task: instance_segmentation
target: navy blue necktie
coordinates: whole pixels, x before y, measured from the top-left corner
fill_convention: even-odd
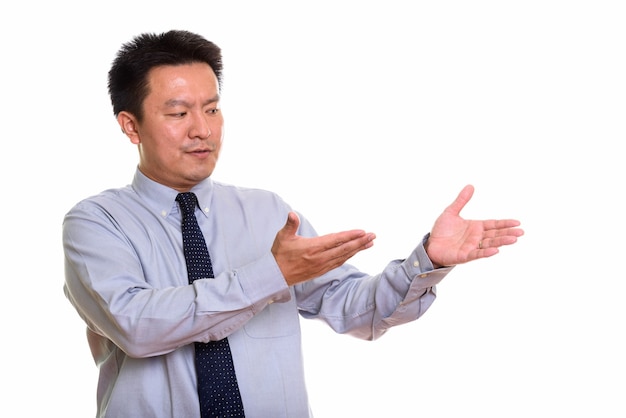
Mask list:
[[[241,398],[236,378],[228,338],[224,339],[207,343],[195,342],[195,350],[198,391],[202,418],[245,417]],[[194,193],[188,192],[179,194],[176,199],[180,206],[182,214],[182,225],[183,247],[188,273],[189,283],[201,278],[214,278],[210,256],[203,236],[194,213],[197,206],[197,199]]]

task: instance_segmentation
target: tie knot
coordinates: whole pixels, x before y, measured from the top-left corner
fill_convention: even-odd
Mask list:
[[[192,192],[186,192],[184,193],[179,193],[176,198],[176,200],[179,204],[182,212],[184,216],[186,216],[194,213],[197,206],[197,199],[196,195]]]

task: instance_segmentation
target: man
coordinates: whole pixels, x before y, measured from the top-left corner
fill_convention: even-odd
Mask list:
[[[457,264],[497,254],[499,246],[513,244],[523,233],[517,220],[466,221],[458,214],[472,196],[473,188],[467,185],[436,221],[432,229],[406,259],[393,261],[378,275],[370,276],[345,263],[353,255],[372,246],[374,234],[355,229],[318,237],[310,223],[272,192],[225,185],[210,179],[218,158],[223,134],[223,118],[220,108],[222,70],[221,51],[217,46],[192,32],[172,31],[161,34],[142,34],[121,47],[109,72],[109,91],[119,127],[139,150],[139,163],[131,186],[109,190],[78,203],[64,218],[63,239],[66,263],[65,293],[87,325],[88,342],[100,372],[97,396],[97,417],[200,417],[205,403],[217,402],[208,408],[217,416],[280,417],[294,418],[311,416],[304,381],[298,316],[322,319],[337,332],[374,340],[391,327],[418,319],[435,299],[434,287]],[[224,344],[220,350],[232,358],[235,374],[232,379],[235,395],[211,396],[227,384],[203,383],[204,372],[196,372],[196,354],[217,341]],[[190,249],[187,222],[194,214],[201,231],[193,245],[209,247],[204,265],[212,265],[212,272],[192,280],[194,249]],[[209,378],[222,377],[222,372],[210,371]],[[187,207],[181,197],[196,199]],[[203,401],[205,395],[219,400]]]

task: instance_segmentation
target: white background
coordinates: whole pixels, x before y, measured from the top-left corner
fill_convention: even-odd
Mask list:
[[[225,63],[224,113],[226,118],[226,138],[216,180],[273,190],[307,216],[321,233],[361,227],[377,234],[376,246],[352,260],[361,269],[375,274],[394,258],[404,258],[466,183],[474,184],[477,192],[463,214],[472,218],[520,218],[527,233],[516,246],[504,248],[497,257],[457,267],[438,288],[438,301],[420,320],[393,330],[374,343],[337,335],[317,322],[303,321],[308,384],[316,417],[543,417],[566,416],[624,417],[626,388],[624,274],[624,153],[626,97],[626,16],[619,1],[312,1],[308,2],[206,1],[11,2],[1,8],[0,29],[2,48],[0,118],[3,144],[0,161],[2,183],[3,285],[0,300],[2,324],[2,416],[93,417],[97,371],[89,355],[83,324],[64,297],[60,232],[63,214],[80,199],[105,189],[130,183],[138,155],[114,122],[106,89],[106,73],[119,46],[141,32],[186,29],[198,32],[223,47]]]

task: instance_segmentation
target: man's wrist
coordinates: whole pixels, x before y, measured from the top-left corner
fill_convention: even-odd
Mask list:
[[[430,233],[428,233],[425,237],[423,242],[423,246],[427,256],[430,260],[432,264],[434,269],[437,269],[443,267],[443,265],[441,265],[434,261],[430,255],[428,251],[430,242],[429,243]]]

